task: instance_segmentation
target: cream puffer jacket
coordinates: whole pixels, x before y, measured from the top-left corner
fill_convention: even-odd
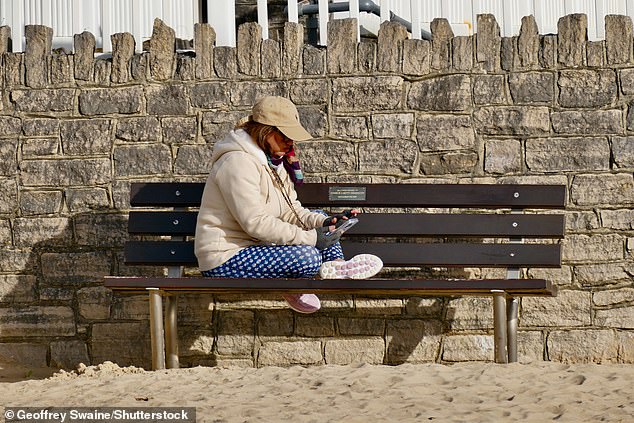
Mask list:
[[[210,270],[223,264],[239,251],[248,246],[264,244],[291,245],[315,245],[317,238],[316,229],[303,230],[279,189],[274,185],[272,171],[264,153],[244,130],[236,129],[215,144],[211,160],[211,171],[205,185],[195,233],[195,251],[201,271]],[[305,209],[298,200],[291,180],[283,166],[279,166],[277,171],[283,183],[284,188],[301,220],[310,228],[322,227],[326,216]]]

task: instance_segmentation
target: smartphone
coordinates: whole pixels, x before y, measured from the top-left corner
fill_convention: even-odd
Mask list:
[[[333,231],[327,232],[327,236],[339,235],[339,236],[360,221],[356,218],[351,218],[346,220],[343,223]]]

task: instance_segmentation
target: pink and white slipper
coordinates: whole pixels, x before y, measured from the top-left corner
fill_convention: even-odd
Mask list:
[[[379,257],[369,254],[361,254],[355,256],[349,260],[345,261],[329,261],[322,264],[319,271],[321,279],[365,279],[375,275],[383,268],[383,262]]]
[[[321,304],[319,299],[316,295],[312,294],[284,294],[283,297],[287,302],[290,307],[297,312],[306,314],[313,313],[317,311],[321,308]]]

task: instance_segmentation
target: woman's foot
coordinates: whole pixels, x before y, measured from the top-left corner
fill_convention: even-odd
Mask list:
[[[290,307],[297,312],[306,314],[313,313],[319,310],[321,306],[319,298],[313,294],[284,294],[283,297],[287,302]]]
[[[320,266],[319,274],[322,279],[365,279],[376,275],[382,269],[383,264],[380,258],[374,255],[368,254],[360,254],[346,261],[340,261],[338,260],[325,262]]]

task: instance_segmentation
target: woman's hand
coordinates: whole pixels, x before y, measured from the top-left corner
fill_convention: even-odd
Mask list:
[[[356,217],[360,212],[359,210],[355,209],[349,209],[342,212],[338,214],[333,215],[326,218],[322,226],[325,227],[336,224],[340,220],[347,220],[352,217]]]

